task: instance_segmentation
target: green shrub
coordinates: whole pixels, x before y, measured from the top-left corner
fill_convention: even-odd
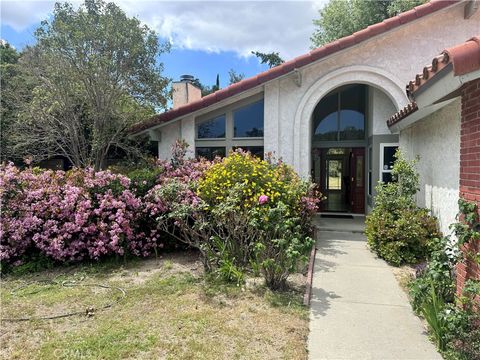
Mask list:
[[[307,255],[314,242],[312,238],[305,235],[300,224],[300,219],[289,215],[289,207],[281,202],[274,207],[257,208],[252,211],[252,226],[261,229],[259,236],[256,240],[254,247],[256,264],[264,276],[267,286],[272,289],[281,289],[285,288],[287,278],[290,273],[296,270],[299,263],[307,260]]]
[[[156,167],[152,167],[137,169],[130,171],[126,174],[128,178],[132,181],[133,188],[137,196],[142,197],[146,195],[148,191],[156,185],[158,177],[162,173],[163,169],[159,166],[154,166]]]
[[[450,303],[454,302],[455,290],[456,288],[453,273],[454,264],[451,258],[446,254],[451,252],[449,248],[450,240],[446,237],[432,240],[431,246],[433,250],[429,257],[428,265],[417,267],[417,277],[409,283],[409,290],[412,306],[415,312],[420,313],[422,305],[430,297],[430,289],[433,285],[435,291],[445,302]]]
[[[264,275],[268,287],[275,289],[284,287],[288,276],[306,257],[313,243],[310,234],[312,218],[316,211],[320,198],[314,193],[312,184],[303,180],[288,166],[281,162],[271,162],[259,159],[241,151],[236,151],[220,162],[215,163],[196,181],[184,185],[174,181],[162,184],[156,193],[159,201],[167,205],[164,215],[158,218],[159,226],[163,231],[172,233],[187,244],[196,248],[201,252],[206,271],[215,273],[225,280],[241,283],[246,272]]]
[[[429,246],[433,239],[440,236],[436,220],[426,209],[421,209],[416,206],[414,197],[418,189],[418,174],[415,169],[416,160],[409,161],[404,158],[401,152],[397,151],[395,164],[392,172],[393,182],[387,184],[381,183],[376,187],[377,193],[375,200],[375,206],[371,214],[367,216],[365,232],[371,249],[380,257],[392,264],[397,266],[406,263],[414,263],[425,258],[429,251]]]

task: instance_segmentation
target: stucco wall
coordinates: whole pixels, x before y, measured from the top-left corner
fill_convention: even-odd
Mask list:
[[[460,124],[461,102],[459,98],[455,101],[408,128],[400,132],[400,148],[405,151],[408,158],[413,158],[417,155],[421,156],[418,165],[418,170],[420,174],[420,190],[417,196],[417,205],[431,209],[433,214],[438,217],[442,232],[446,235],[450,233],[448,227],[455,219],[458,207],[460,163]]]
[[[300,69],[302,81],[301,86],[297,85],[293,74],[276,80],[265,86],[265,104],[278,103],[278,106],[266,108],[266,112],[275,111],[266,115],[265,129],[275,129],[279,141],[275,144],[269,143],[268,150],[277,153],[294,166],[296,170],[305,176],[309,175],[311,164],[310,145],[312,108],[331,90],[343,84],[359,82],[368,84],[380,90],[389,98],[396,108],[392,112],[407,103],[405,92],[405,84],[438,54],[445,48],[462,42],[480,31],[480,13],[468,20],[464,20],[463,13],[464,6],[461,4],[455,7],[444,10],[395,30],[371,40]],[[375,117],[372,129],[381,133],[387,131],[384,122],[391,113],[385,118]],[[278,128],[268,123],[269,121],[279,121]],[[266,130],[265,139],[270,135]]]
[[[158,153],[160,159],[167,159],[171,158],[171,147],[177,139],[181,138],[181,133],[180,128],[181,122],[176,122],[163,126],[161,129],[161,139],[158,143]]]
[[[311,168],[311,117],[316,104],[329,92],[339,86],[350,83],[364,83],[374,88],[372,94],[373,113],[370,118],[369,135],[379,135],[390,134],[385,121],[395,111],[406,104],[405,85],[410,80],[441,51],[446,48],[460,43],[480,32],[480,11],[471,18],[465,21],[463,14],[464,3],[442,10],[389,32],[299,69],[299,74],[291,73],[234,97],[215,104],[183,119],[181,125],[168,125],[162,128],[162,142],[159,146],[161,158],[169,155],[170,147],[174,140],[170,136],[186,138],[194,146],[194,117],[202,116],[211,111],[263,92],[265,104],[264,113],[264,143],[265,151],[272,151],[289,163],[303,176],[309,176]]]

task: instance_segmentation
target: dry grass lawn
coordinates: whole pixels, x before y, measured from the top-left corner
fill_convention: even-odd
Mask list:
[[[295,276],[291,292],[273,293],[260,286],[245,288],[204,280],[201,265],[193,254],[171,254],[159,259],[130,262],[122,266],[111,264],[65,268],[28,275],[3,277],[1,284],[1,318],[48,316],[94,308],[98,309],[118,298],[119,302],[107,309],[93,312],[92,316],[79,315],[53,320],[33,320],[21,322],[2,322],[0,333],[0,356],[4,359],[306,359],[306,341],[308,330],[308,311],[301,304],[305,278],[301,275]],[[119,290],[97,287],[90,284],[99,284],[121,287],[127,292],[123,299]],[[78,284],[67,287],[61,284]],[[45,282],[54,279],[55,283]]]

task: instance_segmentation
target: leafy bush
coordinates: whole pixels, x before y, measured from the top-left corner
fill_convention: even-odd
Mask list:
[[[455,280],[453,272],[454,264],[454,259],[448,256],[451,252],[451,241],[447,238],[434,239],[432,243],[433,252],[430,254],[428,264],[417,267],[416,278],[409,284],[409,288],[412,306],[416,313],[420,313],[422,305],[429,298],[432,285],[435,293],[439,295],[445,302],[450,303],[454,302],[455,290]]]
[[[267,286],[272,289],[280,289],[285,288],[286,282],[288,275],[296,269],[299,262],[303,262],[307,260],[307,254],[313,245],[314,241],[311,237],[306,235],[301,225],[300,219],[292,215],[288,206],[280,202],[274,206],[267,206],[253,209],[251,222],[254,227],[261,229],[259,236],[254,243],[255,255],[255,261],[262,274],[264,275]]]
[[[430,332],[436,340],[437,346],[446,359],[465,360],[480,359],[480,314],[478,310],[478,299],[480,295],[480,280],[469,279],[464,283],[463,293],[460,297],[456,297],[455,265],[460,261],[464,261],[465,254],[460,253],[460,247],[477,237],[476,226],[477,222],[476,207],[468,204],[460,198],[459,204],[460,212],[457,218],[466,223],[457,223],[451,225],[458,237],[455,241],[446,238],[434,240],[431,244],[432,252],[429,256],[427,265],[418,267],[415,279],[410,282],[409,287],[411,300],[414,310],[425,318],[429,325]]]
[[[414,196],[418,190],[418,174],[415,170],[416,160],[409,161],[404,158],[401,152],[397,151],[395,164],[393,168],[392,175],[394,181],[386,184],[381,183],[376,187],[377,193],[375,200],[375,206],[371,214],[367,216],[365,232],[371,249],[376,252],[378,256],[397,266],[403,263],[414,263],[425,258],[430,251],[429,247],[431,242],[440,235],[435,218],[429,214],[428,210],[419,208],[415,204]]]
[[[319,199],[315,197],[310,183],[302,181],[291,168],[281,162],[270,162],[259,159],[241,151],[236,151],[228,157],[206,169],[202,176],[186,183],[182,177],[171,179],[158,188],[153,193],[158,203],[169,206],[158,218],[159,227],[201,251],[206,270],[217,272],[228,280],[238,281],[242,279],[242,273],[252,269],[262,273],[266,277],[267,285],[273,288],[283,287],[287,276],[304,257],[312,243],[312,239],[307,236],[311,225],[311,218],[315,211]]]

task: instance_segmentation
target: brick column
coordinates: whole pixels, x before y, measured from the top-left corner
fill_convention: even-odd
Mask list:
[[[480,78],[468,83],[463,86],[461,94],[462,100],[461,124],[460,169],[460,197],[471,202],[475,202],[480,206]],[[471,260],[466,260],[465,263],[461,263],[457,265],[457,295],[461,294],[464,284],[467,279],[480,279],[480,266]],[[464,251],[476,253],[480,251],[480,240],[466,246]]]

